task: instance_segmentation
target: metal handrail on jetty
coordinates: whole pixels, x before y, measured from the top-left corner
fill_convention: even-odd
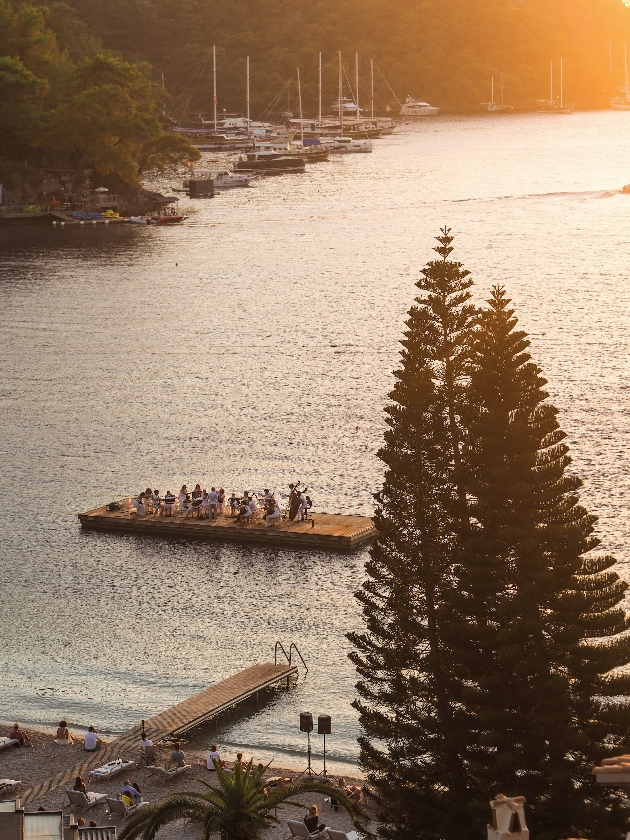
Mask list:
[[[303,665],[306,673],[308,673],[308,668],[296,644],[293,641],[290,645],[288,654],[280,641],[276,641],[274,651],[274,664],[277,664],[278,647],[281,650],[290,665],[292,665],[292,651],[295,650]]]

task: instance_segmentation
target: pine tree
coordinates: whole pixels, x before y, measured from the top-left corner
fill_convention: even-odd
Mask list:
[[[474,837],[466,806],[474,794],[466,768],[475,742],[468,715],[461,702],[463,684],[447,641],[454,569],[459,551],[459,534],[466,519],[466,498],[462,479],[460,418],[466,387],[468,347],[475,309],[469,304],[471,280],[461,264],[450,260],[452,236],[444,227],[435,250],[440,258],[429,262],[416,285],[422,293],[410,311],[402,349],[402,369],[395,371],[395,385],[387,408],[385,443],[379,454],[386,468],[374,519],[378,534],[366,567],[368,579],[357,596],[362,605],[368,632],[349,634],[356,649],[351,655],[359,674],[357,707],[362,727],[360,761],[376,791],[379,805],[379,835],[398,840]]]
[[[605,756],[626,747],[630,722],[630,707],[620,695],[629,693],[630,678],[609,673],[630,662],[629,622],[619,605],[627,586],[612,569],[614,558],[589,556],[599,542],[593,535],[594,518],[578,501],[579,477],[565,473],[571,461],[557,418],[557,409],[548,402],[540,369],[531,360],[526,333],[516,330],[517,321],[502,288],[495,287],[472,341],[472,369],[465,421],[467,438],[463,450],[472,526],[465,537],[455,601],[460,627],[466,627],[465,642],[456,652],[467,678],[463,700],[478,729],[482,751],[476,754],[468,770],[487,794],[526,795],[530,826],[536,837],[565,837],[595,830],[599,839],[624,825],[618,797],[597,787],[590,768]]]

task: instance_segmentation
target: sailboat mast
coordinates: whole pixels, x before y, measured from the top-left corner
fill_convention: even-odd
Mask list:
[[[374,120],[374,66],[373,59],[371,59],[371,119]]]
[[[500,76],[501,80],[501,108],[503,111],[504,107],[504,76],[502,71]]]
[[[561,57],[560,59],[560,106],[562,109],[563,103],[563,61]]]
[[[217,95],[216,72],[216,46],[213,46],[213,99],[214,121],[214,130],[216,134],[217,128]]]
[[[553,61],[551,62],[550,71],[550,102],[553,103]]]
[[[343,91],[342,68],[342,64],[341,53],[340,50],[338,54],[339,68],[338,93],[338,97],[339,117],[341,128],[341,134],[343,137],[343,108],[342,99]]]
[[[355,54],[355,76],[356,98],[356,116],[357,124],[360,118],[359,97],[359,60],[358,51]]]
[[[626,98],[628,98],[628,82],[627,59],[627,43],[628,42],[624,41],[624,76],[625,88]]]
[[[246,95],[247,117],[247,132],[248,137],[251,131],[250,110],[250,59],[247,55],[246,66]]]
[[[300,117],[300,121],[301,141],[302,147],[304,147],[304,130],[303,117],[302,106],[301,93],[300,72],[298,66],[297,71],[298,93],[299,113]]]
[[[494,105],[494,78],[492,75],[491,80],[491,105]]]
[[[319,88],[318,86],[319,98],[318,120],[320,127],[322,122],[322,55],[319,51],[319,81],[318,79]]]

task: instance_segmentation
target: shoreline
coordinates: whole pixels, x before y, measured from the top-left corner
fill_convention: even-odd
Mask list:
[[[74,745],[56,745],[52,733],[24,726],[31,739],[32,747],[10,748],[0,751],[0,777],[21,780],[21,787],[2,793],[0,799],[15,799],[29,789],[80,763],[87,757],[80,733],[73,727],[71,732],[77,739]],[[89,790],[115,797],[127,778],[138,783],[147,802],[156,803],[170,794],[185,791],[204,791],[207,785],[216,786],[216,774],[206,769],[206,748],[200,749],[183,744],[186,761],[192,767],[187,773],[166,782],[147,773],[144,767],[138,767],[107,781],[94,780],[90,782],[84,777]],[[312,803],[317,804],[323,821],[332,828],[347,832],[353,829],[349,816],[341,810],[335,813],[324,801],[323,793],[309,793],[299,798],[299,805],[278,807],[279,823],[270,827],[265,833],[265,840],[282,840],[286,835],[286,820],[303,818],[300,809]],[[42,808],[46,810],[63,810],[65,814],[96,821],[97,825],[122,825],[122,819],[113,816],[100,804],[83,813],[69,805],[64,785],[29,801],[25,806],[28,813]],[[163,828],[158,835],[158,840],[181,840],[185,826],[179,822]],[[297,778],[299,771],[273,764],[265,773],[265,777]],[[193,840],[201,837],[201,826],[191,825],[185,828],[186,837]],[[169,759],[170,747],[158,746],[158,764],[164,765]],[[219,749],[223,759],[230,768],[236,756],[234,752]],[[244,760],[254,759],[254,767],[263,757],[244,750]],[[364,785],[363,779],[345,775],[348,784]],[[129,751],[119,758],[136,759],[138,755],[130,755]],[[328,773],[328,777],[336,783],[339,776]]]

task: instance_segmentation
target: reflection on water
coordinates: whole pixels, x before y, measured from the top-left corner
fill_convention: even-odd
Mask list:
[[[375,152],[311,167],[306,175],[276,179],[205,202],[182,204],[192,222],[174,229],[127,226],[5,229],[0,231],[0,448],[5,486],[0,518],[2,554],[0,718],[49,723],[62,716],[115,733],[254,662],[269,660],[276,639],[298,643],[310,670],[292,689],[271,692],[265,705],[225,717],[215,737],[221,743],[257,746],[260,758],[277,751],[300,766],[306,746],[298,725],[300,709],[333,716],[330,758],[350,762],[356,757],[356,715],[350,707],[355,679],[344,634],[362,623],[352,595],[361,582],[364,554],[344,556],[79,533],[76,512],[150,485],[176,491],[182,483],[222,484],[227,491],[281,487],[298,478],[308,484],[317,510],[369,513],[381,473],[376,454],[382,434],[382,413],[417,272],[430,256],[436,228],[447,223],[456,234],[456,255],[473,272],[480,301],[493,283],[505,283],[542,364],[572,447],[575,467],[585,479],[583,498],[599,518],[603,542],[626,564],[628,468],[628,223],[630,197],[622,194],[629,114],[610,112],[557,117],[527,115],[431,120],[375,144]],[[194,736],[210,740],[214,729]]]

